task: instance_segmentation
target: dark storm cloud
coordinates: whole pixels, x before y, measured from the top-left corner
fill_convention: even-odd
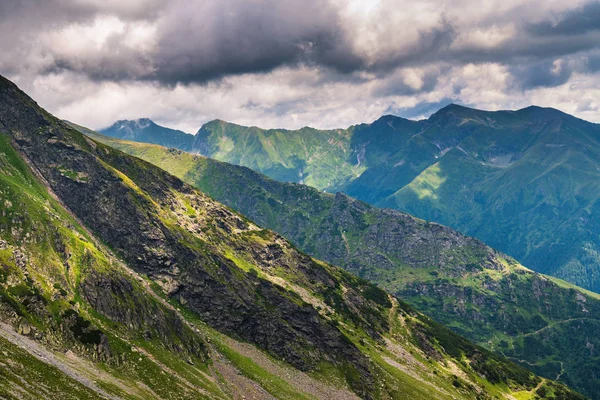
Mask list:
[[[336,74],[350,81],[357,79],[357,71],[384,76],[399,68],[424,66],[437,63],[456,65],[491,62],[509,65],[515,81],[524,88],[557,85],[565,82],[578,67],[572,66],[561,69],[558,74],[549,67],[557,58],[598,49],[600,41],[600,2],[592,2],[533,24],[515,14],[516,34],[491,48],[476,43],[457,46],[457,37],[475,27],[462,25],[443,16],[437,24],[421,27],[415,24],[416,37],[397,47],[392,46],[405,40],[392,21],[379,39],[391,43],[391,47],[372,52],[357,49],[354,27],[345,23],[337,4],[320,0],[230,0],[226,1],[208,0],[183,1],[135,0],[127,2],[91,0],[3,0],[0,4],[0,43],[6,51],[0,57],[0,68],[13,72],[29,68],[43,74],[72,71],[100,81],[146,80],[168,85],[179,83],[204,83],[231,75],[269,72],[281,66],[294,67],[304,65],[334,72],[328,75],[332,80]],[[57,29],[69,25],[90,25],[96,17],[112,15],[125,22],[147,21],[155,30],[155,43],[148,49],[141,49],[127,42],[134,29],[129,24],[123,29],[110,35],[99,48],[81,52],[65,52],[55,49],[40,48],[37,35],[48,29]],[[379,94],[411,94],[412,87],[396,80],[389,89],[382,89]],[[429,77],[422,90],[433,90],[436,80]],[[596,70],[597,58],[590,58],[588,63],[590,70]]]
[[[457,30],[452,24],[445,20],[440,20],[436,26],[426,29],[422,29],[418,31],[418,39],[407,48],[396,52],[390,52],[381,56],[370,65],[371,70],[384,73],[403,66],[417,66],[446,59],[446,57],[453,57],[452,53],[449,49],[457,35]]]
[[[136,0],[126,1],[104,0],[0,0],[0,47],[4,50],[0,57],[0,72],[7,74],[19,74],[26,73],[43,75],[63,71],[76,71],[95,79],[134,79],[140,76],[142,69],[148,71],[151,61],[134,49],[128,47],[122,43],[129,31],[111,35],[101,48],[91,53],[65,55],[45,47],[43,39],[45,34],[57,32],[66,27],[91,25],[98,16],[114,16],[123,22],[154,21],[165,2],[161,0]]]
[[[175,1],[139,0],[130,6],[123,2],[48,0],[33,0],[17,1],[0,2],[0,33],[4,33],[0,41],[14,56],[0,56],[0,66],[5,70],[17,71],[24,62],[37,68],[43,74],[70,71],[82,73],[95,80],[121,81],[126,80],[150,80],[165,84],[184,83],[202,83],[230,75],[267,72],[281,66],[309,65],[326,67],[344,73],[360,70],[365,61],[354,54],[336,9],[330,3],[317,0],[239,0],[219,1],[215,0]],[[127,44],[126,38],[131,34],[131,27],[111,35],[94,51],[73,54],[45,49],[36,49],[38,35],[51,28],[56,30],[68,25],[90,25],[96,17],[112,15],[126,21],[146,20],[155,24],[157,44],[150,50],[141,50]]]
[[[531,65],[512,67],[510,71],[514,78],[514,82],[522,89],[530,89],[538,87],[553,87],[561,85],[568,81],[576,68],[575,63],[564,62],[556,63],[551,61],[545,61]]]
[[[185,82],[201,82],[229,75],[257,72],[267,72],[283,65],[295,65],[304,61],[336,67],[350,65],[359,61],[352,56],[335,9],[320,0],[309,0],[301,2],[289,0],[269,0],[239,1],[177,2],[175,7],[168,10],[164,19],[159,24],[159,44],[155,58],[156,72],[149,77],[168,83]]]
[[[384,51],[372,58],[359,53],[353,46],[352,29],[343,26],[337,8],[320,0],[308,0],[301,2],[293,0],[259,0],[254,2],[232,1],[225,3],[184,3],[171,9],[167,17],[161,22],[159,31],[160,43],[155,59],[156,71],[146,78],[168,83],[180,83],[203,82],[229,75],[268,72],[280,66],[300,66],[321,67],[343,75],[350,80],[361,80],[354,73],[359,71],[381,74],[385,74],[401,66],[417,65],[430,61],[435,61],[451,44],[456,35],[455,29],[449,22],[442,20],[432,28],[416,28],[419,39],[398,51]],[[329,74],[330,79],[336,79],[333,75]],[[198,15],[207,17],[198,19]]]
[[[588,55],[585,60],[587,68],[590,72],[596,72],[600,71],[600,51],[598,51]]]
[[[596,30],[600,30],[600,2],[593,1],[578,9],[568,11],[559,17],[557,22],[549,21],[545,21],[540,23],[529,25],[527,30],[535,35],[541,36],[554,35],[579,35]]]
[[[419,86],[410,85],[404,76],[396,77],[386,80],[374,88],[373,93],[374,97],[387,96],[406,96],[413,95],[424,92],[428,92],[434,89],[438,82],[438,79],[442,71],[426,72],[422,78],[422,82]]]
[[[166,4],[165,0],[133,0],[129,1],[103,0],[83,0],[79,1],[67,0],[1,0],[0,5],[0,24],[12,20],[14,26],[20,25],[24,29],[36,30],[45,25],[58,25],[68,22],[83,22],[91,17],[101,14],[112,14],[117,15],[122,19],[132,20],[156,18],[158,11]]]

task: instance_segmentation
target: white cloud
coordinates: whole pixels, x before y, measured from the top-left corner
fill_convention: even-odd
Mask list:
[[[453,101],[486,109],[517,108],[533,104],[555,107],[593,121],[599,121],[600,67],[600,24],[585,26],[568,25],[568,18],[595,10],[585,0],[487,1],[454,0],[440,1],[344,0],[316,1],[270,0],[184,1],[138,0],[129,2],[96,0],[32,1],[38,6],[25,8],[21,2],[8,0],[0,5],[0,72],[13,79],[43,106],[60,117],[98,129],[120,119],[150,117],[160,123],[193,133],[209,119],[219,118],[247,125],[296,128],[307,125],[325,128],[341,127],[372,120],[390,112],[425,118],[435,105]]]

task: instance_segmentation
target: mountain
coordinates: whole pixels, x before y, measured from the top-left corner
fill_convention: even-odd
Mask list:
[[[535,270],[559,277],[596,292],[600,292],[600,259],[597,254],[600,230],[597,199],[600,193],[600,126],[586,122],[552,109],[530,107],[516,112],[483,112],[467,109],[446,109],[431,117],[427,132],[421,134],[429,140],[436,140],[445,153],[418,174],[412,181],[378,204],[403,209],[422,218],[453,226],[463,232],[477,237],[515,257]],[[473,132],[460,139],[458,132],[435,132],[438,126],[454,126]]]
[[[303,185],[278,182],[248,169],[176,150],[148,144],[129,142],[92,134],[93,138],[113,147],[151,162],[173,173],[218,200],[288,238],[297,246],[311,255],[337,265],[372,281],[476,343],[509,357],[543,376],[558,379],[595,399],[600,391],[600,381],[597,377],[600,358],[594,349],[600,346],[596,333],[600,327],[600,296],[551,277],[539,274],[525,268],[512,259],[478,241],[443,226],[417,219],[399,211],[379,209],[341,194],[331,195]]]
[[[469,342],[369,282],[303,254],[281,236],[260,227],[159,168],[89,138],[44,111],[13,84],[0,77],[0,226],[0,343],[0,396],[4,398],[178,398],[341,398],[488,399],[509,396],[572,399],[584,398],[557,383],[538,377],[507,360]]]
[[[387,115],[372,123],[353,126],[347,129],[321,131],[309,128],[294,131],[251,128],[219,121],[207,122],[196,135],[191,151],[222,161],[248,167],[280,181],[303,183],[332,193],[340,191],[376,206],[402,210],[424,219],[438,222],[475,237],[508,254],[534,270],[561,278],[592,291],[600,292],[600,220],[597,202],[600,192],[600,125],[587,122],[553,109],[530,107],[521,110],[488,112],[450,104],[426,120],[414,121]],[[135,141],[150,142],[142,136]]]
[[[140,141],[158,144],[166,146],[179,148],[186,151],[190,151],[194,142],[194,136],[186,133],[179,130],[175,130],[158,125],[148,118],[143,118],[134,120],[119,120],[109,127],[99,130],[104,134],[109,136],[126,140]]]

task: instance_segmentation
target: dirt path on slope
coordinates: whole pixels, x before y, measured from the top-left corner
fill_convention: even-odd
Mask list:
[[[89,378],[79,373],[57,357],[50,351],[46,349],[36,342],[15,332],[11,326],[0,321],[0,336],[17,346],[44,363],[55,367],[69,377],[97,393],[101,398],[112,400],[120,400],[120,398],[111,395],[100,388]]]
[[[580,318],[571,318],[569,319],[556,321],[536,331],[527,333],[520,335],[521,337],[525,337],[529,336],[536,335],[544,331],[552,328],[556,326],[557,325],[563,324],[575,321],[598,321],[597,319],[591,318],[582,317]]]

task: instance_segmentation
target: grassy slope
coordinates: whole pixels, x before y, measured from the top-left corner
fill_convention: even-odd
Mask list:
[[[114,282],[121,279],[130,284],[149,308],[153,308],[157,316],[171,313],[132,279],[106,249],[99,247],[85,229],[76,222],[34,177],[27,166],[14,151],[5,135],[0,134],[0,202],[4,206],[0,221],[0,236],[4,243],[0,252],[0,293],[2,300],[0,307],[2,319],[22,331],[25,327],[51,349],[60,351],[73,350],[79,357],[98,360],[97,370],[90,374],[104,390],[114,395],[135,398],[147,398],[194,397],[206,389],[218,396],[223,394],[215,383],[207,382],[201,371],[208,368],[203,353],[174,352],[174,348],[178,343],[187,348],[189,343],[181,343],[186,336],[195,336],[188,327],[182,332],[168,332],[172,344],[154,343],[143,338],[144,329],[155,332],[151,326],[130,329],[121,321],[112,320],[101,315],[82,298],[81,285],[91,273],[111,276]],[[5,363],[11,356],[1,353],[7,373],[26,379],[27,386],[35,388],[37,382],[19,372],[20,364],[30,363],[41,371],[34,378],[52,388],[56,373],[53,368],[40,366],[40,362],[31,362],[31,357],[15,350],[16,363]],[[182,367],[178,357],[188,357],[199,365],[199,369],[188,373],[199,385],[197,390],[181,387],[177,376],[163,375],[161,363],[175,370]],[[103,336],[110,344],[110,356],[98,350],[98,344],[103,343]],[[122,293],[114,293],[114,302],[125,305],[128,300]],[[76,384],[71,391],[65,391],[64,395],[78,396]],[[136,348],[148,350],[148,356],[137,353]],[[199,335],[194,341],[201,343]]]
[[[185,179],[211,195],[293,240],[296,244],[313,255],[342,266],[373,280],[464,335],[487,347],[512,357],[548,377],[557,377],[590,394],[597,393],[599,383],[593,376],[598,360],[588,346],[600,346],[589,332],[599,328],[600,305],[599,296],[559,280],[533,273],[476,241],[397,212],[380,210],[339,196],[328,195],[306,186],[276,182],[250,170],[163,147],[116,140],[100,136],[93,136],[110,145],[154,163]],[[405,247],[416,236],[427,241]],[[453,247],[448,247],[447,238],[454,240]],[[538,353],[531,352],[531,347],[541,349]]]
[[[337,187],[361,173],[365,168],[356,164],[356,157],[350,146],[351,132],[343,130],[322,131],[310,128],[304,128],[296,131],[280,130],[265,130],[254,127],[246,127],[219,121],[213,121],[203,126],[197,135],[193,150],[226,162],[242,165],[261,171],[282,181],[302,182],[320,188]]]
[[[535,125],[527,131],[507,132],[501,143],[497,139],[499,133],[489,133],[490,138],[481,137],[461,143],[462,152],[455,149],[444,155],[438,162],[421,173],[419,177],[396,193],[382,204],[401,208],[429,220],[434,220],[455,227],[468,234],[480,237],[491,245],[514,256],[533,269],[556,276],[595,291],[600,290],[600,273],[598,269],[598,222],[596,214],[600,174],[597,167],[600,151],[597,135],[592,135],[594,125],[552,112],[542,126]],[[519,144],[518,139],[529,136],[530,143]]]
[[[174,279],[190,280],[202,273],[237,287],[222,294],[231,298],[247,294],[246,307],[258,307],[249,320],[260,321],[262,311],[285,320],[270,319],[276,335],[288,331],[288,345],[304,337],[315,341],[295,350],[305,359],[289,361],[306,366],[313,378],[350,387],[369,398],[482,398],[544,387],[549,394],[560,393],[575,396],[562,386],[537,378],[525,370],[475,346],[363,280],[330,265],[309,259],[276,234],[258,227],[150,165],[87,139],[49,116],[7,82],[0,82],[0,120],[9,127],[2,127],[2,202],[5,207],[0,231],[2,239],[2,318],[47,347],[61,351],[69,349],[85,360],[93,361],[91,375],[105,391],[124,398],[169,398],[228,397],[235,388],[236,378],[230,381],[217,353],[221,353],[244,375],[278,398],[300,398],[311,397],[283,373],[278,375],[268,371],[256,360],[282,354],[258,337],[248,337],[267,352],[251,358],[232,347],[232,341],[215,330],[227,331],[243,308],[239,302],[235,310],[217,309],[220,293],[214,292],[207,310],[184,284],[174,293],[171,286]],[[150,284],[140,281],[48,193],[13,149],[13,144],[30,157],[55,193],[133,268],[149,271]],[[124,205],[129,216],[151,216],[154,226],[161,226],[164,239],[150,226],[145,227],[153,236],[153,244],[134,242],[145,238],[148,231],[139,231],[139,237],[115,238],[110,229],[136,229],[140,226],[119,221],[122,226],[112,226],[112,219],[121,212],[114,202]],[[170,263],[170,276],[151,264],[169,255],[170,235],[176,235],[178,252],[172,255],[181,273]],[[299,314],[311,316],[306,322],[322,330],[328,337],[310,336],[305,325],[289,326]],[[187,270],[185,253],[192,251],[195,270]],[[318,346],[337,345],[336,352],[323,354]],[[95,198],[97,187],[116,194],[112,198],[102,192]],[[208,279],[200,295],[215,288]],[[161,297],[153,297],[147,286],[151,286]],[[155,259],[137,252],[141,248]],[[338,358],[349,353],[357,358]],[[101,221],[94,220],[96,213],[103,216]],[[284,314],[286,308],[293,310],[293,315]],[[0,357],[8,365],[5,352]],[[318,366],[309,362],[322,359]],[[10,144],[6,132],[15,140]],[[182,311],[177,313],[168,303]]]
[[[600,251],[598,247],[600,223],[597,217],[600,147],[598,125],[579,120],[555,110],[532,107],[517,111],[485,112],[452,105],[441,110],[426,121],[415,122],[389,116],[374,122],[336,131],[322,131],[306,128],[298,131],[264,130],[255,127],[249,128],[217,121],[205,125],[200,131],[192,150],[219,160],[249,167],[278,180],[304,183],[329,192],[340,190],[351,196],[378,206],[400,209],[425,219],[439,222],[481,239],[512,256],[536,271],[556,276],[596,292],[600,291]]]

